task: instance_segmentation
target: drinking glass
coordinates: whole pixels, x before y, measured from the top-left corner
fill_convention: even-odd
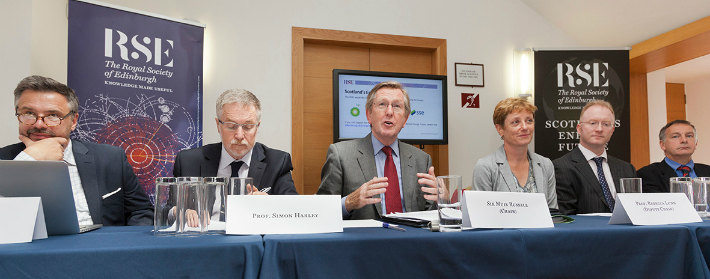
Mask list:
[[[158,177],[156,180],[155,196],[154,215],[154,235],[159,236],[174,236],[176,231],[176,221],[177,189],[178,186],[176,177]]]
[[[710,177],[698,177],[693,180],[693,187],[692,191],[693,197],[693,203],[695,208],[699,215],[703,218],[707,216],[708,201],[707,198],[707,189],[710,182]]]
[[[452,175],[448,176],[437,176],[437,196],[440,232],[457,232],[461,231],[462,223],[462,216],[460,199],[462,199],[462,180],[460,175]]]
[[[689,200],[692,205],[693,203],[693,179],[690,177],[670,177],[670,193],[684,193]]]
[[[204,184],[202,200],[204,205],[203,212],[204,217],[207,221],[207,227],[204,234],[225,234],[226,224],[225,226],[226,215],[227,179],[226,177],[207,177],[203,179]]]
[[[232,177],[231,179],[230,177],[230,189],[229,194],[232,195],[246,195],[251,194],[252,188],[254,184],[253,183],[253,178],[249,177],[243,178],[236,177]]]
[[[200,177],[177,177],[178,189],[178,196],[177,215],[178,224],[176,234],[176,236],[198,236],[202,235],[206,226],[206,218],[204,218],[204,208],[202,199],[203,187],[203,179]]]
[[[640,178],[621,178],[620,181],[620,193],[642,193],[642,179]]]

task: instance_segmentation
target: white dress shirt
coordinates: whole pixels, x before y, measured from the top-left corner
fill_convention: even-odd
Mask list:
[[[242,161],[243,163],[239,170],[238,177],[248,177],[249,166],[250,164],[253,148],[239,160],[235,160],[226,150],[223,143],[220,159],[220,162],[218,168],[217,177],[231,177],[232,174],[231,163],[235,161]],[[221,205],[221,199],[216,198],[212,211],[210,215],[212,220],[219,220]],[[215,194],[217,198],[221,196],[221,190],[218,189]],[[226,187],[229,187],[229,181]]]
[[[93,224],[86,199],[76,163],[72,149],[72,142],[70,139],[67,147],[64,149],[63,160],[68,166],[69,172],[75,204],[79,225],[93,225]],[[32,157],[23,151],[22,150],[13,160],[28,161],[37,161]]]
[[[602,162],[602,166],[605,177],[610,190],[610,192],[613,198],[616,199],[616,193],[614,181],[609,167],[607,154],[606,149],[602,154],[598,156],[595,153],[584,147],[581,144],[577,146],[581,149],[580,150],[585,157],[594,173],[597,178],[599,177],[596,163],[593,159],[597,157],[601,157],[605,159]]]
[[[231,177],[232,172],[230,164],[235,161],[242,161],[244,162],[240,169],[239,168],[239,173],[238,177],[248,177],[248,172],[251,159],[252,155],[253,148],[239,160],[235,160],[226,150],[223,143],[220,159],[220,162],[218,168],[217,177]]]

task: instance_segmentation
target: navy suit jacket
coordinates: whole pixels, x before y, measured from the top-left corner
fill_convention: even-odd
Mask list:
[[[255,185],[260,190],[268,187],[272,187],[268,194],[273,195],[298,194],[295,187],[291,174],[293,168],[290,154],[286,152],[270,148],[260,143],[256,142],[253,148],[250,166],[249,167],[248,177],[252,177]],[[216,177],[218,171],[222,147],[222,143],[215,143],[192,149],[184,150],[179,152],[176,158],[173,173],[175,177]]]
[[[105,144],[100,144],[76,140],[72,140],[72,149],[92,220],[96,224],[102,224],[106,226],[129,225],[153,225],[153,208],[144,190],[138,183],[138,179],[128,161],[125,152],[122,148]],[[26,147],[22,142],[0,148],[0,159],[7,160],[12,160]]]
[[[577,147],[569,153],[553,161],[555,172],[558,204],[560,212],[567,215],[591,213],[609,213],[611,212],[605,198],[598,179],[580,149]],[[608,155],[607,159],[615,186],[616,192],[620,192],[620,178],[633,178],[638,177],[635,168],[631,164]]]
[[[676,172],[663,160],[662,161],[653,163],[638,170],[638,176],[642,178],[643,185],[642,190],[645,193],[666,193],[670,192],[670,178],[678,176]],[[710,166],[704,164],[694,163],[694,171],[698,177],[710,177]]]

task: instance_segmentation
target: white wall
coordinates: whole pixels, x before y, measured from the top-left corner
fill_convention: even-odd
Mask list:
[[[649,136],[650,162],[657,162],[661,160],[665,157],[664,153],[660,148],[658,134],[661,128],[667,124],[666,101],[666,83],[665,70],[661,69],[647,74],[648,109],[649,121]],[[638,169],[645,166],[634,166]]]
[[[686,119],[692,123],[696,128],[698,136],[698,148],[692,157],[695,162],[710,164],[710,141],[705,140],[710,134],[710,126],[706,124],[710,116],[709,104],[710,98],[708,98],[710,91],[710,79],[702,79],[700,80],[690,81],[685,83],[686,104]],[[666,102],[666,81],[665,70],[661,69],[647,74],[649,121],[650,162],[657,162],[664,158],[665,155],[659,146],[658,134],[661,128],[667,123]],[[635,166],[637,169],[644,166]]]
[[[18,1],[0,1],[0,39],[0,82],[0,111],[2,111],[3,121],[0,121],[0,130],[4,132],[1,137],[0,146],[18,141],[17,125],[17,121],[14,117],[14,100],[12,92],[20,80],[30,74],[31,50],[30,52],[31,24],[31,18],[27,15],[31,15],[32,3],[30,0],[22,0]]]
[[[525,47],[578,47],[577,43],[518,0],[462,0],[440,1],[418,0],[402,1],[390,0],[335,1],[325,0],[263,1],[117,0],[102,0],[109,3],[181,19],[191,19],[205,24],[204,80],[205,104],[204,143],[220,141],[213,120],[214,110],[213,105],[219,93],[230,88],[245,88],[255,93],[262,101],[262,123],[258,140],[272,147],[287,151],[291,150],[291,26],[437,38],[446,39],[449,82],[450,173],[464,175],[464,185],[470,185],[473,168],[477,159],[494,151],[501,143],[492,123],[493,106],[500,100],[513,95],[512,83],[513,49]],[[66,0],[34,0],[32,7],[32,73],[50,76],[62,81],[66,81],[66,51],[67,23],[65,12]],[[485,65],[485,88],[454,87],[454,62],[473,62]],[[459,95],[463,92],[480,93],[481,109],[462,109]],[[16,142],[14,134],[0,135],[0,145]],[[51,43],[44,42],[43,37],[51,37]],[[0,46],[4,47],[7,43],[3,41]]]
[[[686,83],[686,110],[687,120],[691,122],[696,128],[698,136],[698,148],[693,156],[694,163],[695,162],[710,164],[710,125],[707,124],[710,117],[710,79],[701,79],[703,80],[694,81]]]

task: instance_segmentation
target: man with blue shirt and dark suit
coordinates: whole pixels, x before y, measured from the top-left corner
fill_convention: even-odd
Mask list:
[[[368,93],[366,104],[366,115],[372,131],[364,138],[331,144],[328,150],[326,160],[321,173],[321,184],[316,194],[341,195],[341,207],[343,219],[378,219],[381,215],[397,212],[409,212],[433,209],[436,201],[436,186],[434,169],[429,155],[417,148],[396,139],[400,131],[404,127],[410,112],[410,103],[408,94],[399,82],[390,81],[378,84]]]
[[[291,174],[292,169],[291,156],[286,152],[270,148],[265,145],[254,141],[261,123],[261,111],[260,102],[254,94],[246,90],[240,89],[232,89],[221,94],[217,99],[215,120],[222,142],[206,145],[202,147],[186,150],[179,152],[176,158],[173,173],[175,177],[185,176],[210,177],[253,177],[254,194],[269,194],[282,195],[289,194],[298,195]]]
[[[38,76],[31,76],[22,80],[15,89],[15,113],[19,122],[19,138],[21,142],[0,149],[0,160],[43,160],[64,161],[68,164],[77,215],[80,225],[102,224],[106,226],[123,225],[153,225],[153,209],[149,200],[127,160],[124,150],[119,147],[70,139],[70,134],[77,126],[79,104],[75,91],[61,83],[49,78]]]
[[[558,204],[561,214],[612,213],[616,202],[616,196],[621,178],[637,178],[636,169],[630,164],[607,154],[606,147],[615,129],[615,117],[613,108],[608,102],[601,100],[594,100],[587,103],[583,108],[580,115],[580,120],[577,126],[580,142],[578,146],[567,154],[553,161],[555,172]]]
[[[683,120],[675,120],[665,125],[660,131],[659,136],[659,144],[665,155],[665,159],[659,162],[653,163],[638,170],[638,176],[642,178],[644,193],[664,192],[666,193],[670,191],[670,177],[710,177],[710,166],[703,164],[693,162],[692,156],[697,147],[697,136],[695,127],[689,121]]]

